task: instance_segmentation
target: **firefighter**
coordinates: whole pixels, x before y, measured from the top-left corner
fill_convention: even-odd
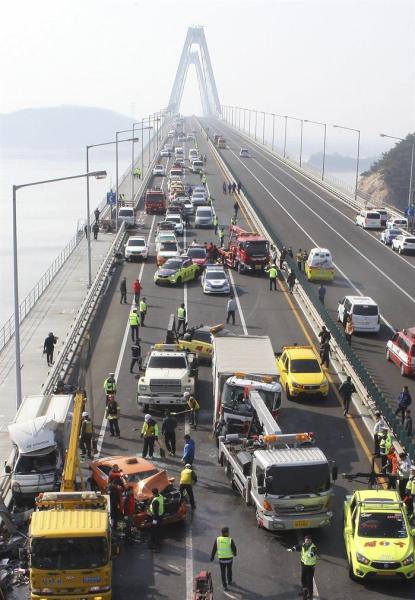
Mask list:
[[[115,374],[111,371],[108,376],[104,381],[103,385],[106,396],[106,401],[108,402],[110,394],[111,395],[115,395],[117,390],[117,387],[115,378]]]
[[[313,597],[313,584],[315,567],[317,562],[317,546],[314,544],[310,535],[306,535],[303,544],[298,544],[287,550],[290,551],[297,551],[301,552],[301,581],[303,600],[312,599]]]
[[[187,495],[192,509],[196,508],[193,491],[193,486],[197,481],[197,477],[195,472],[190,464],[186,464],[180,475],[180,485],[179,489],[182,499],[186,493]]]
[[[120,438],[120,431],[118,421],[119,420],[120,408],[117,402],[113,396],[112,398],[108,403],[106,409],[105,416],[109,422],[110,432],[110,436]]]
[[[185,333],[186,329],[186,310],[185,305],[183,302],[177,310],[177,331],[176,329],[177,334],[179,334],[181,327],[183,330],[183,334]]]
[[[153,498],[150,504],[149,509],[149,513],[152,518],[150,545],[151,548],[156,548],[159,544],[159,531],[161,526],[164,513],[164,497],[159,492],[157,488],[152,489]]]
[[[79,439],[81,452],[83,456],[87,455],[89,459],[92,459],[92,445],[93,425],[87,412],[83,412],[82,417],[80,433],[80,437]]]

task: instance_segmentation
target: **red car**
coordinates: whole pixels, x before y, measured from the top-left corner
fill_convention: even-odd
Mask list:
[[[415,327],[402,330],[395,333],[392,339],[387,342],[387,348],[386,357],[388,361],[392,361],[400,367],[401,375],[404,376],[415,375]]]
[[[193,244],[187,248],[185,254],[190,257],[193,263],[198,265],[201,271],[205,268],[208,263],[208,259],[207,252],[205,247],[200,245]]]

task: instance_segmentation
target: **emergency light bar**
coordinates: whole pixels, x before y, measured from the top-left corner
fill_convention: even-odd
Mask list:
[[[272,443],[281,442],[285,443],[296,442],[311,442],[313,439],[313,434],[309,433],[297,433],[295,434],[268,435],[264,435],[262,438],[265,443]]]

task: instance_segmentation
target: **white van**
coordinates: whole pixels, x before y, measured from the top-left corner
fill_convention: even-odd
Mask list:
[[[379,212],[372,210],[361,210],[356,217],[356,225],[360,226],[364,229],[380,229],[382,225],[381,222],[381,216]]]
[[[118,221],[121,222],[125,222],[125,226],[128,228],[131,227],[135,227],[135,213],[133,207],[120,207],[118,213]]]
[[[408,229],[408,220],[407,218],[399,217],[392,217],[387,221],[386,226],[389,229]]]
[[[374,301],[372,298],[359,296],[347,296],[338,304],[338,321],[343,323],[345,325],[347,317],[351,314],[353,326],[355,332],[367,332],[378,333],[380,329],[380,317],[378,305]]]

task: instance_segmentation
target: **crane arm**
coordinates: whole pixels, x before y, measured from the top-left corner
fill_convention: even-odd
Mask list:
[[[77,472],[81,475],[80,471],[79,448],[79,439],[82,421],[82,414],[85,408],[86,398],[84,392],[77,392],[74,401],[74,408],[69,443],[66,453],[60,491],[63,492],[70,492],[76,490],[76,478]]]

